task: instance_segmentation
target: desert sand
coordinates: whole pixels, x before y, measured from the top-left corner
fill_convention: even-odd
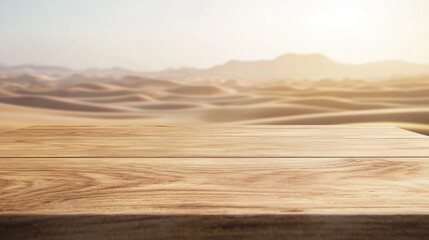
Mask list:
[[[383,80],[280,80],[266,82],[250,83],[232,79],[191,82],[176,80],[154,79],[140,76],[106,77],[76,75],[65,78],[31,74],[15,76],[3,75],[0,79],[0,131],[33,125],[92,124],[163,124],[167,123],[182,124],[340,124],[390,124],[429,135],[429,77],[392,78]]]

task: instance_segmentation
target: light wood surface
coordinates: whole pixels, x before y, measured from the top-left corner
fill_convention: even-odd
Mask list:
[[[429,158],[385,159],[337,158],[328,159],[314,158],[278,158],[260,159],[233,158],[201,159],[171,158],[107,159],[101,158],[85,159],[39,158],[24,159],[1,159],[0,178],[4,184],[0,191],[0,213],[9,214],[102,214],[106,213],[115,214],[283,214],[287,213],[336,214],[429,214]]]
[[[284,157],[288,158],[301,157],[429,157],[429,140],[423,139],[338,139],[328,138],[324,139],[267,137],[245,137],[241,138],[221,137],[191,137],[187,138],[181,137],[119,137],[106,137],[98,138],[80,137],[76,138],[60,137],[43,137],[37,138],[21,137],[0,139],[0,151],[2,157],[85,157],[208,157],[234,157],[238,158],[267,157]]]
[[[428,239],[429,232],[429,137],[387,126],[165,126],[38,126],[20,129],[0,135],[0,239],[307,239]]]
[[[344,139],[355,138],[359,139],[366,138],[375,139],[398,138],[427,138],[426,136],[394,127],[388,126],[362,126],[332,125],[318,126],[310,125],[302,126],[298,125],[284,126],[264,126],[256,125],[248,126],[226,125],[163,125],[149,126],[145,125],[137,126],[129,126],[119,125],[117,126],[34,126],[15,130],[0,134],[0,138],[3,137],[161,137],[213,137],[217,136],[226,137],[270,137],[313,138],[339,138]]]

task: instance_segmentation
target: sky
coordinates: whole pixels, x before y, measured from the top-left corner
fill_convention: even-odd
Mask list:
[[[0,0],[0,63],[12,65],[26,64],[56,65],[82,69],[90,67],[107,68],[118,66],[143,71],[154,71],[168,68],[191,67],[203,68],[219,64],[232,59],[244,60],[271,59],[285,53],[321,53],[337,61],[348,63],[362,63],[381,60],[401,60],[429,64],[429,1],[425,0],[30,0]]]

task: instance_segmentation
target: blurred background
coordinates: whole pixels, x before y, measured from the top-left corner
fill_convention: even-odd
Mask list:
[[[429,1],[423,0],[159,0],[34,0],[0,0],[0,131],[33,125],[150,124],[390,124],[429,135],[429,17]]]

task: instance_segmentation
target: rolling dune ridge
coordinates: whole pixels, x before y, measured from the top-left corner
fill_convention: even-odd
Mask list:
[[[110,77],[84,76],[58,77],[24,74],[17,76],[3,76],[0,80],[0,131],[37,124],[147,124],[162,123],[189,124],[217,123],[250,124],[392,124],[429,135],[429,77],[394,78],[383,80],[278,80],[263,83],[229,79],[191,81],[177,80],[161,80],[138,76]]]

